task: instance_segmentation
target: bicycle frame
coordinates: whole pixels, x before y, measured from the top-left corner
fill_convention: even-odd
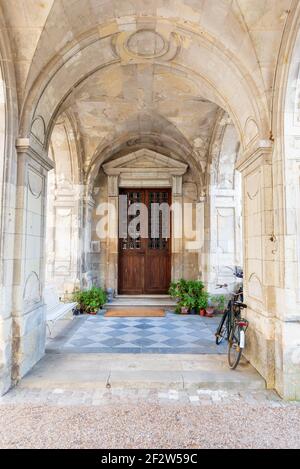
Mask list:
[[[225,339],[228,340],[232,329],[234,324],[235,318],[234,305],[235,299],[239,297],[241,293],[239,292],[235,294],[232,294],[232,298],[229,301],[226,309],[224,313],[225,314],[227,314],[225,328],[226,326],[226,331],[227,333]]]

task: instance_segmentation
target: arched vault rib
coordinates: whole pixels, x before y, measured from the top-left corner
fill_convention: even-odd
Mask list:
[[[95,179],[102,164],[121,155],[124,156],[140,149],[147,149],[152,150],[164,155],[174,157],[189,164],[192,173],[197,186],[198,196],[203,188],[204,180],[204,175],[193,151],[193,149],[188,142],[180,143],[170,136],[159,134],[148,134],[135,134],[122,136],[114,140],[112,145],[100,145],[97,149],[87,171],[86,181],[89,187],[92,187]],[[163,141],[160,146],[157,141]]]
[[[191,50],[182,48],[176,58],[170,62],[154,59],[152,63],[157,63],[174,70],[180,70],[191,77],[209,92],[212,101],[220,103],[231,115],[239,132],[244,147],[256,137],[265,138],[268,125],[265,109],[249,74],[245,76],[245,71],[236,60],[228,60],[228,56],[219,45],[211,46],[206,37],[194,34]],[[46,147],[51,121],[71,91],[95,72],[108,66],[115,66],[123,63],[111,47],[112,35],[101,40],[97,40],[78,52],[78,47],[69,57],[64,56],[64,63],[54,72],[44,71],[29,94],[22,113],[21,133],[25,136],[29,136],[31,122],[37,115],[44,119],[48,131],[42,138]],[[195,63],[194,57],[201,57],[201,62]],[[248,126],[249,118],[252,124]],[[145,63],[144,60],[136,63]]]

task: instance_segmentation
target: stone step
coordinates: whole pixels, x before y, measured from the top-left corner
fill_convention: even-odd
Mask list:
[[[265,390],[265,381],[246,360],[242,360],[237,370],[233,371],[229,369],[226,356],[220,355],[176,355],[110,354],[56,354],[48,353],[20,383],[19,387],[26,389],[45,389],[49,390],[59,388],[63,390],[105,389],[108,385],[112,388],[135,389],[152,389],[167,390],[172,389],[181,390],[186,389],[231,390],[239,391],[246,390]]]
[[[115,295],[115,298],[118,299],[170,299],[172,298],[168,295],[164,294],[146,294],[142,295]]]
[[[136,307],[156,307],[169,308],[174,309],[176,306],[176,301],[175,301],[167,295],[140,295],[136,296],[122,295],[117,295],[111,303],[106,303],[104,306],[106,309],[109,308]]]

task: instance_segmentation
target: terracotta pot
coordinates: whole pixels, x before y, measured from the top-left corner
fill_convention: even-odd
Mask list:
[[[207,314],[205,309],[200,309],[200,316],[205,317],[206,315]]]
[[[213,317],[214,315],[214,308],[212,307],[208,307],[206,311],[206,316],[209,317]]]
[[[181,310],[181,314],[186,314],[184,315],[189,314],[189,309],[185,307],[182,307]]]
[[[88,312],[88,314],[93,315],[97,315],[97,311],[95,312]]]

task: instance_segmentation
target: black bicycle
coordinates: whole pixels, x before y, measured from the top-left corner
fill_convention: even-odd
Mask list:
[[[236,292],[231,293],[231,297],[225,310],[215,335],[216,335],[216,344],[220,345],[224,340],[228,340],[228,361],[230,368],[234,370],[237,366],[240,360],[245,344],[245,334],[248,327],[248,321],[242,318],[242,311],[248,307],[243,302],[243,287],[241,286]],[[234,275],[238,278],[243,278],[243,273],[241,269],[236,269]],[[218,285],[217,288],[228,288],[227,284],[222,285]]]
[[[227,308],[225,310],[218,328],[216,332],[216,342],[218,346],[224,340],[228,340],[228,361],[230,368],[234,370],[238,366],[243,350],[245,347],[245,334],[249,324],[247,320],[242,317],[242,311],[248,307],[240,301],[236,301],[232,298],[228,304]],[[237,297],[241,294],[238,293],[233,296]]]
[[[248,327],[248,321],[242,317],[242,311],[248,307],[245,304],[240,302],[233,302],[232,307],[232,316],[231,329],[229,334],[228,345],[228,361],[230,368],[234,370],[238,365],[244,349],[245,347],[245,334]]]
[[[231,297],[223,314],[220,323],[216,332],[216,344],[219,345],[225,340],[229,340],[230,333],[232,328],[234,315],[233,312],[233,304],[240,300],[242,295],[242,291],[238,291],[237,293],[231,293]],[[225,284],[223,285],[218,285],[218,288],[225,288],[228,286]]]

